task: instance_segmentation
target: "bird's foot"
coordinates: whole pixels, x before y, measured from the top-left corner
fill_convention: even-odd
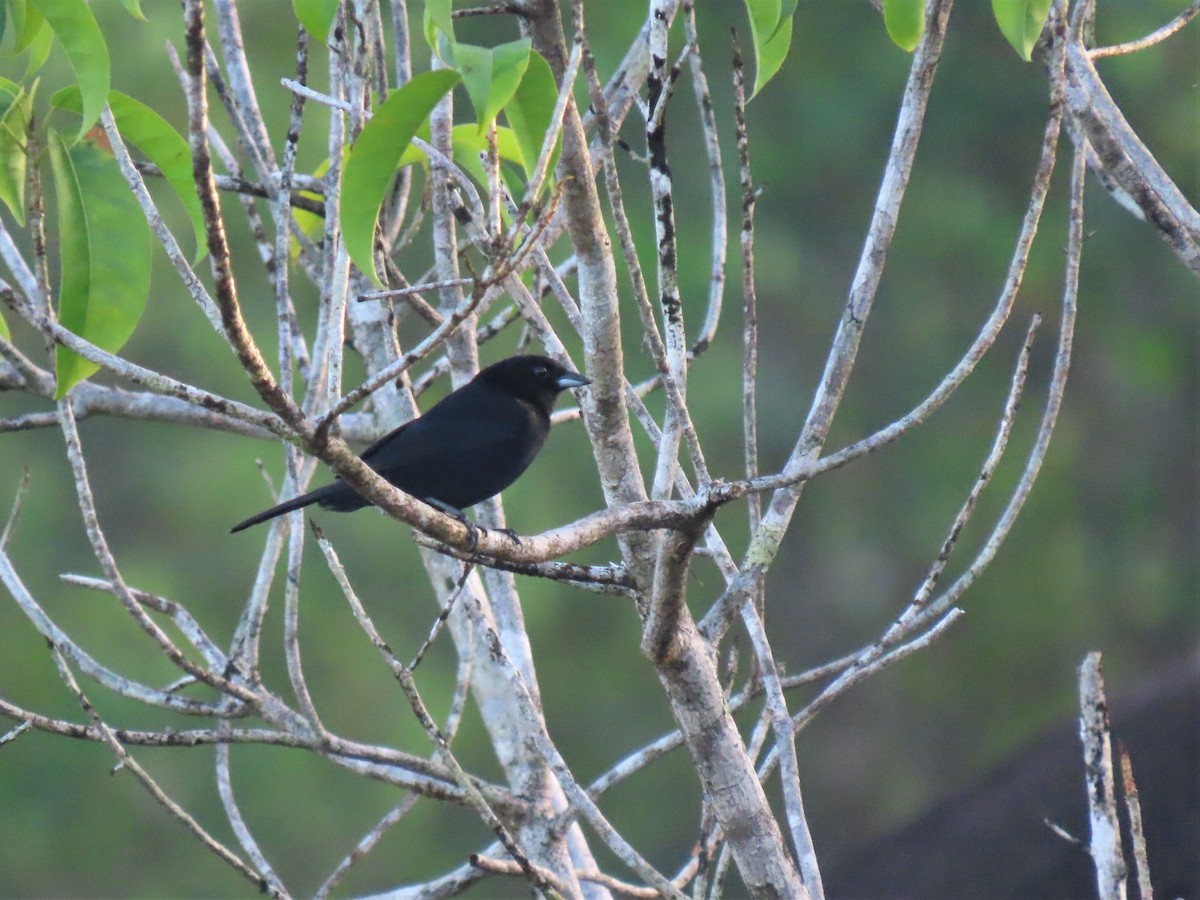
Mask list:
[[[467,529],[468,547],[469,552],[475,552],[478,546],[480,533],[487,533],[485,529],[468,519],[463,511],[433,498],[426,498],[425,502],[455,519]]]
[[[470,552],[476,552],[480,535],[488,533],[488,529],[468,519],[463,511],[433,498],[426,498],[424,502],[459,521],[468,531],[468,548]],[[496,531],[508,538],[517,546],[521,546],[521,540],[515,531],[509,528],[501,528]]]
[[[473,553],[477,551],[481,533],[486,533],[486,529],[477,525],[464,516],[459,520],[466,526],[468,533],[468,549]]]

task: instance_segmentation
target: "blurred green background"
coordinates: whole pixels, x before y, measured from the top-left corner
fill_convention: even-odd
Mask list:
[[[974,779],[1075,705],[1075,667],[1087,649],[1103,650],[1111,692],[1130,687],[1197,645],[1197,283],[1162,242],[1091,183],[1074,360],[1060,422],[1038,486],[998,560],[965,599],[966,617],[936,645],[871,680],[826,710],[797,741],[818,854],[879,834]],[[988,450],[1026,323],[1035,310],[1046,316],[1009,454],[952,559],[947,584],[981,544],[1020,473],[1044,402],[1062,287],[1067,144],[1013,319],[992,354],[933,421],[898,444],[809,485],[769,581],[768,624],[778,661],[797,672],[874,640],[914,591]],[[756,247],[761,330],[759,407],[762,470],[782,464],[805,414],[858,257],[909,63],[865,0],[803,0],[787,64],[748,111],[754,173],[761,188]],[[856,371],[828,445],[833,450],[896,418],[925,396],[968,346],[999,292],[1030,186],[1047,106],[1042,69],[1018,60],[991,20],[989,4],[970,0],[954,10],[917,163]],[[129,584],[184,602],[217,641],[228,641],[252,582],[263,533],[228,536],[228,525],[269,503],[255,458],[279,478],[283,456],[275,445],[176,426],[95,418],[80,425],[102,522]],[[0,895],[247,895],[252,889],[184,832],[101,747],[30,732],[0,751]],[[659,685],[638,650],[637,619],[627,603],[520,580],[551,732],[584,782],[672,725]],[[0,437],[0,508],[7,508],[25,465],[32,486],[10,552],[31,591],[83,647],[117,670],[159,684],[175,675],[110,598],[62,585],[59,572],[99,573],[82,534],[58,431],[45,429]],[[399,795],[297,751],[234,747],[233,782],[266,853],[294,891],[310,892]],[[326,726],[350,737],[428,751],[402,697],[356,626],[318,555],[309,554],[303,576],[301,637],[307,674]],[[732,134],[729,26],[747,35],[744,9],[735,0],[698,0],[701,43],[723,139],[731,208],[729,287],[718,340],[691,372],[693,412],[715,474],[741,473],[739,199]],[[1101,74],[1134,127],[1193,202],[1200,193],[1200,27],[1147,52],[1100,62]],[[384,634],[403,657],[422,641],[436,609],[406,529],[371,512],[349,517],[317,513]],[[244,402],[257,403],[245,377],[158,256],[151,301],[127,357]],[[673,872],[695,841],[698,795],[685,755],[677,753],[607,795],[603,809],[650,860]],[[422,802],[343,883],[347,892],[377,890],[445,871],[488,840],[470,813]],[[705,312],[711,210],[690,82],[685,74],[668,116],[686,317],[694,331]],[[182,128],[184,108],[162,44],[182,45],[177,3],[147,2],[145,25],[108,0],[93,4],[113,52],[114,86],[145,100]],[[505,500],[510,526],[531,534],[593,510],[602,502],[582,429],[567,424]],[[6,596],[0,606],[0,695],[43,713],[82,720],[34,630]],[[284,2],[241,4],[248,51],[272,137],[281,146],[290,96],[277,83],[294,72],[294,30]],[[215,792],[211,749],[135,752],[170,793],[220,838],[234,845]],[[274,301],[243,225],[231,228],[245,313],[265,349],[274,353]],[[610,74],[645,15],[642,3],[589,4],[590,34],[602,76]],[[1099,43],[1141,37],[1179,11],[1182,0],[1142,0],[1099,9]],[[652,272],[653,228],[642,166],[622,160],[626,202]],[[84,683],[110,724],[149,728],[198,724],[140,708]],[[420,684],[436,715],[443,715],[453,683],[453,657],[443,640],[422,668]],[[466,765],[498,775],[473,709],[457,744]],[[285,694],[278,583],[265,645],[267,679]],[[323,158],[321,111],[309,107],[300,164],[311,171]],[[715,568],[699,560],[692,583],[693,610],[703,611],[722,586]],[[464,24],[464,39],[491,44],[516,36],[507,17]],[[623,310],[631,378],[650,373],[631,304]],[[745,512],[729,508],[717,520],[735,553],[745,546]],[[23,397],[1,396],[0,416],[49,407]],[[406,259],[411,278],[423,270],[430,250],[424,237]],[[296,304],[311,324],[314,292],[294,277]],[[57,51],[39,96],[68,81]],[[485,363],[512,351],[511,336],[483,348]],[[41,344],[14,323],[14,337],[37,360]],[[313,53],[311,83],[326,83],[324,54]],[[635,148],[644,145],[635,115],[622,133]],[[611,543],[578,555],[589,562],[613,557]],[[23,59],[2,71],[19,78]]]

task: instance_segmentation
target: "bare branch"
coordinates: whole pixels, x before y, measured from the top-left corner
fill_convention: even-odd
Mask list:
[[[1153,895],[1146,841],[1143,824],[1139,796],[1134,778],[1131,759],[1123,743],[1118,740],[1118,746],[1122,783],[1122,794],[1127,815],[1140,900],[1153,900]]]
[[[66,658],[91,678],[116,693],[145,704],[171,709],[185,714],[207,716],[234,716],[244,711],[242,705],[227,698],[215,704],[156,689],[128,679],[103,665],[81,648],[55,624],[33,597],[19,577],[6,553],[0,551],[0,580],[28,620],[42,636],[60,650]]]
[[[74,476],[77,499],[86,532],[95,556],[115,594],[130,615],[172,663],[188,674],[234,698],[254,704],[259,698],[253,691],[207,668],[195,664],[184,655],[142,608],[124,583],[99,523],[85,463],[83,451],[69,404],[60,400],[59,408],[60,422],[64,436],[68,460]]]
[[[735,33],[733,37],[733,67],[734,105],[740,180],[742,186],[740,244],[742,255],[743,339],[742,379],[743,453],[746,481],[752,481],[759,475],[756,392],[758,351],[757,299],[754,260],[754,219],[756,196],[750,165],[749,142],[745,119],[745,99],[744,70],[740,47]],[[748,494],[751,536],[761,517],[761,504],[757,493]]]
[[[753,604],[745,604],[742,608],[743,619],[760,664],[760,671],[766,694],[765,714],[770,721],[775,738],[775,752],[779,760],[785,811],[793,845],[806,889],[812,900],[823,900],[825,895],[814,846],[804,809],[801,791],[799,765],[795,750],[795,731],[764,627]]]
[[[289,893],[261,850],[247,826],[237,805],[231,781],[229,762],[229,743],[217,743],[215,750],[215,763],[218,792],[229,823],[243,849],[259,872],[269,891],[277,896],[286,897]]]
[[[300,527],[290,527],[287,554],[287,572],[284,585],[283,641],[288,677],[302,713],[314,731],[323,735],[325,730],[312,699],[302,665],[299,637],[299,597],[300,575],[304,544],[304,529]],[[292,518],[299,518],[298,511]]]
[[[725,281],[727,206],[719,138],[712,101],[703,67],[698,38],[694,3],[684,3],[684,34],[686,43],[690,51],[687,56],[697,108],[699,112],[708,164],[713,213],[711,244],[711,269],[708,304],[704,320],[694,341],[690,353],[693,358],[702,355],[715,337],[721,312]],[[663,4],[658,7],[659,11],[666,12]]]
[[[414,532],[413,539],[419,544],[458,559],[513,573],[554,580],[579,589],[600,593],[634,596],[637,592],[623,563],[606,566],[585,566],[555,561],[537,562],[517,562],[482,555],[446,545],[430,539],[419,532]]]
[[[878,193],[875,208],[845,308],[826,362],[825,369],[802,431],[781,474],[785,477],[794,475],[797,468],[816,459],[822,447],[847,384],[884,265],[915,154],[928,101],[941,52],[952,0],[932,0],[927,7],[924,33],[913,58],[886,168]],[[749,598],[772,562],[799,500],[801,484],[779,488],[756,531],[739,574],[701,623],[701,634],[711,643],[717,644],[741,604]]]
[[[110,110],[106,107],[101,117],[101,122],[118,165],[132,192],[142,209],[152,233],[162,246],[180,279],[213,328],[225,338],[220,311],[184,255],[174,235],[165,223],[125,145]]]
[[[380,820],[358,843],[352,852],[345,857],[317,890],[313,896],[318,900],[324,900],[338,884],[351,867],[368,854],[389,829],[408,813],[413,808],[419,795],[411,793],[385,815]]]
[[[218,26],[218,31],[229,80],[231,102],[236,113],[235,124],[242,121],[246,134],[246,140],[263,177],[276,168],[269,135],[266,130],[264,118],[258,106],[249,65],[245,55],[240,19],[235,0],[213,0]]]
[[[207,138],[207,107],[203,58],[205,45],[203,6],[201,0],[185,0],[185,11],[187,47],[187,69],[190,79],[187,87],[189,119],[188,137],[193,159],[193,173],[205,220],[208,248],[212,266],[218,305],[224,330],[239,360],[262,399],[284,420],[295,426],[302,422],[302,415],[275,381],[243,319],[238,300],[212,167]]]
[[[1100,654],[1092,651],[1086,655],[1080,667],[1080,736],[1083,746],[1085,783],[1091,834],[1089,849],[1096,872],[1098,897],[1102,900],[1121,900],[1125,899],[1127,869],[1122,850],[1115,795],[1115,784],[1107,702],[1105,697]]]
[[[1020,479],[1005,509],[980,551],[964,573],[913,622],[940,616],[959,601],[968,588],[992,561],[1014,524],[1033,487],[1049,447],[1065,391],[1072,350],[1077,309],[1080,264],[1084,240],[1083,221],[1083,191],[1085,155],[1082,148],[1076,147],[1071,179],[1071,203],[1059,339],[1046,404],[1036,437]]]
[[[377,649],[404,692],[419,722],[437,748],[442,759],[453,774],[456,782],[474,809],[497,836],[511,856],[520,864],[527,878],[543,892],[550,886],[533,867],[528,858],[454,756],[445,737],[431,717],[418,691],[410,669],[402,664],[381,636],[351,586],[335,552],[318,527],[313,524],[314,535],[332,573],[339,584],[360,626]]]
[[[454,603],[460,594],[473,568],[471,562],[463,566],[463,572],[455,588],[443,605],[425,640],[407,667],[410,672],[416,669],[444,626],[453,608]]]
[[[623,385],[623,361],[615,270],[610,245],[600,208],[594,174],[580,115],[572,100],[564,113],[563,144],[559,163],[565,186],[563,209],[578,266],[580,304],[587,326],[584,343],[586,371],[594,384],[583,392],[583,407],[606,501],[611,504],[642,501],[646,496],[633,443]],[[526,20],[533,47],[546,58],[560,83],[567,63],[566,44],[558,5],[540,0]],[[635,550],[645,544],[644,539],[626,539],[626,550]],[[644,573],[633,572],[636,579]]]
[[[1072,35],[1067,45],[1066,98],[1082,137],[1094,148],[1105,173],[1132,199],[1184,264],[1194,273],[1200,275],[1200,215],[1136,134],[1110,95],[1094,66],[1082,37],[1082,22],[1092,0],[1083,0],[1075,6],[1072,16]],[[1078,145],[1085,143],[1080,137],[1072,134]]]
[[[684,900],[683,896],[627,842],[611,824],[588,794],[579,785],[543,727],[537,727],[532,734],[539,751],[554,773],[570,801],[573,808],[604,841],[623,863],[666,896],[680,900]],[[472,613],[475,625],[483,634],[490,653],[501,663],[501,671],[508,679],[514,695],[531,721],[538,721],[535,703],[521,674],[501,644],[499,637],[487,622],[477,602],[470,602],[466,608]]]
[[[1167,39],[1183,28],[1200,13],[1200,0],[1194,0],[1191,4],[1168,23],[1151,33],[1139,39],[1089,50],[1087,56],[1093,60],[1106,57],[1122,55],[1140,51],[1155,45]]]
[[[141,604],[169,616],[192,646],[204,656],[207,665],[214,671],[224,671],[228,664],[226,656],[204,631],[185,607],[173,601],[125,586],[133,598]],[[67,573],[59,577],[66,583],[89,589],[102,591],[118,595],[121,587],[108,580]]]
[[[276,896],[282,896],[271,882],[252,869],[235,854],[209,834],[197,821],[172,799],[124,748],[98,714],[80,688],[58,647],[51,642],[52,656],[62,678],[106,743],[120,762],[122,768],[132,772],[160,805],[181,822],[204,846],[262,890]]]
[[[29,485],[30,473],[27,465],[23,470],[23,474],[17,488],[9,515],[0,534],[0,553],[4,552],[17,524]]]

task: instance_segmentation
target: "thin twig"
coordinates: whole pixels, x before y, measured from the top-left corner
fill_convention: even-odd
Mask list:
[[[4,552],[18,522],[30,481],[30,469],[24,465],[22,477],[18,483],[10,513],[0,534],[0,553]]]
[[[992,562],[1013,526],[1036,481],[1049,446],[1063,401],[1071,359],[1078,298],[1079,276],[1083,244],[1085,153],[1082,147],[1076,147],[1072,168],[1070,215],[1058,342],[1046,403],[1036,436],[1021,476],[1006,507],[976,557],[961,576],[937,598],[930,602],[927,608],[914,622],[940,616],[944,611],[958,602],[966,591]]]
[[[181,822],[204,846],[262,890],[276,896],[285,896],[278,893],[272,883],[250,867],[234,853],[208,833],[194,818],[175,802],[125,749],[101,718],[79,686],[64,657],[55,644],[50,643],[52,657],[64,682],[120,763],[119,768],[130,771],[143,785],[160,805]]]
[[[231,99],[238,113],[238,118],[246,123],[247,141],[254,151],[253,156],[263,174],[276,168],[269,135],[255,94],[250,67],[246,58],[241,25],[235,0],[213,0],[218,26],[218,32],[229,80]]]
[[[746,479],[751,481],[758,476],[757,405],[756,398],[758,348],[757,305],[754,258],[754,219],[756,196],[750,165],[748,132],[746,127],[744,69],[740,48],[735,31],[733,37],[733,75],[736,136],[740,174],[742,219],[739,235],[742,256],[743,336],[742,393],[743,461]],[[751,538],[761,517],[761,502],[757,492],[747,496]]]
[[[246,824],[238,807],[232,785],[229,761],[229,743],[217,743],[215,750],[215,767],[218,792],[229,823],[243,849],[274,895],[288,897],[289,893],[281,880],[268,861]]]
[[[688,62],[707,155],[712,209],[711,262],[708,305],[703,322],[692,344],[689,355],[692,360],[703,354],[716,336],[721,312],[725,283],[725,270],[727,247],[727,204],[718,128],[700,51],[694,1],[688,0],[684,4],[684,40],[691,51],[688,55]]]
[[[1012,378],[1001,420],[988,455],[966,498],[961,506],[941,547],[925,578],[916,592],[912,605],[901,620],[901,624],[924,608],[943,572],[960,534],[975,510],[979,497],[990,482],[1006,449],[1024,389],[1032,346],[1042,320],[1041,314],[1035,314],[1031,319]]]
[[[309,690],[302,663],[299,636],[299,593],[301,564],[303,556],[305,530],[301,527],[290,527],[286,560],[287,570],[284,587],[283,638],[284,652],[288,676],[301,711],[313,729],[319,734],[323,734],[325,730]],[[293,519],[299,519],[303,514],[297,510],[293,515]]]
[[[447,287],[462,286],[474,283],[474,278],[459,278],[450,282],[442,281],[425,282],[400,288],[367,291],[358,296],[358,300],[362,301],[401,297],[407,297],[411,295],[429,291],[440,290]],[[437,315],[441,319],[440,313],[434,311]]]
[[[330,735],[318,740],[314,735],[266,728],[217,728],[146,731],[112,727],[111,732],[122,744],[153,747],[194,747],[230,743],[281,747],[320,753],[331,761],[360,775],[434,799],[464,805],[468,802],[464,793],[455,786],[449,770],[436,762],[391,748],[351,741]],[[106,737],[98,728],[41,715],[0,698],[0,714],[49,734],[102,743]],[[477,780],[476,785],[487,799],[506,814],[520,816],[529,814],[528,804],[514,795],[510,789]],[[218,710],[213,716],[220,718],[225,714]]]
[[[462,574],[440,610],[426,638],[407,667],[410,672],[415,671],[443,628],[453,609],[455,602],[461,593],[474,567],[473,563],[468,562],[464,565]]]
[[[543,141],[533,172],[528,181],[526,192],[520,206],[521,213],[519,218],[523,220],[525,214],[532,206],[540,194],[549,170],[549,164],[555,148],[558,144],[561,136],[567,102],[571,98],[583,53],[582,42],[577,41],[573,44],[559,89],[559,93]]]
[[[346,101],[335,98],[315,90],[290,78],[284,77],[280,79],[281,85],[293,93],[332,109],[336,109],[345,112],[351,112],[351,105]]]
[[[34,727],[30,721],[26,720],[21,723],[0,736],[0,748],[12,742]]]
[[[803,804],[798,763],[795,747],[795,731],[763,624],[754,605],[746,603],[742,608],[742,617],[759,663],[760,673],[766,696],[765,715],[769,719],[775,738],[775,751],[780,761],[780,772],[785,813],[794,849],[805,887],[812,900],[824,900],[824,891],[816,853]]]
[[[444,735],[430,715],[420,695],[410,670],[401,663],[379,632],[350,584],[336,553],[319,528],[313,522],[312,527],[316,540],[358,623],[382,657],[403,691],[417,719],[439,752],[441,758],[453,774],[455,781],[465,794],[471,806],[500,840],[510,855],[521,864],[523,872],[535,886],[544,891],[550,886],[541,875],[534,870],[531,862],[454,756]]]
[[[28,620],[45,639],[59,648],[64,655],[85,674],[115,693],[140,703],[174,710],[186,714],[202,716],[237,716],[245,713],[245,707],[227,696],[215,703],[156,689],[124,677],[99,662],[75,643],[50,617],[34,598],[17,573],[6,553],[0,550],[0,580]]]
[[[1109,46],[1090,49],[1087,54],[1091,59],[1095,59],[1126,54],[1144,50],[1165,40],[1183,28],[1200,13],[1200,0],[1194,0],[1191,4],[1169,22],[1142,38]]]
[[[113,118],[112,110],[105,108],[100,120],[116,161],[134,197],[140,206],[152,233],[161,245],[180,280],[218,335],[225,336],[221,320],[221,312],[185,256],[174,233],[163,220],[162,215],[146,187],[138,168],[134,163]]]
[[[216,186],[222,192],[247,194],[264,199],[272,199],[273,193],[266,185],[235,175],[217,173],[215,177]],[[300,194],[293,193],[288,199],[290,207],[321,217],[325,216],[325,206],[322,201]],[[295,187],[299,190],[314,193],[324,193],[324,183],[307,175],[297,174],[295,178]],[[162,170],[154,163],[144,160],[133,160],[134,167],[143,177],[163,178]]]
[[[205,46],[204,7],[200,0],[185,0],[184,11],[186,29],[187,63],[188,138],[193,160],[193,175],[204,216],[208,248],[214,277],[215,296],[226,335],[238,359],[263,401],[285,421],[295,427],[302,423],[302,414],[280,389],[265,362],[242,316],[214,176],[208,140],[208,118],[204,56]]]
[[[195,649],[203,655],[208,666],[214,671],[224,671],[229,663],[226,656],[216,644],[204,631],[186,607],[173,601],[139,590],[127,587],[134,599],[141,604],[170,617],[175,625]],[[88,589],[117,594],[120,588],[111,581],[76,574],[65,573],[59,576],[63,582]]]
[[[381,818],[360,840],[353,849],[335,868],[317,890],[313,896],[318,900],[324,900],[338,884],[351,867],[367,855],[377,844],[384,834],[413,808],[420,795],[414,793],[406,795],[403,800]]]
[[[1153,890],[1151,881],[1147,848],[1138,791],[1133,774],[1132,762],[1123,742],[1118,741],[1118,752],[1122,781],[1122,794],[1127,814],[1136,875],[1140,900],[1153,900]]]
[[[74,477],[77,502],[86,533],[97,561],[125,609],[146,634],[155,642],[166,657],[180,669],[229,696],[253,704],[260,698],[254,691],[188,659],[142,608],[123,580],[99,522],[81,443],[69,403],[62,399],[59,403],[60,424],[63,432],[67,458]]]
[[[578,813],[625,865],[666,896],[679,900],[685,900],[680,892],[659,872],[644,859],[612,825],[589,795],[577,782],[557,748],[543,727],[538,727],[533,736],[539,752],[549,765],[571,802],[572,809]],[[536,707],[522,676],[501,644],[499,637],[487,622],[475,597],[466,604],[475,625],[482,631],[491,656],[502,663],[502,670],[513,690],[513,695],[533,721],[540,721]]]

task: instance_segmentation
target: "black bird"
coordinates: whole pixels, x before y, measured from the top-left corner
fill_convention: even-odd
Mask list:
[[[501,492],[522,474],[542,448],[550,428],[550,414],[558,394],[565,389],[587,385],[590,380],[543,356],[515,356],[481,370],[474,379],[439,401],[425,414],[402,425],[363,451],[361,458],[392,485],[444,511],[458,513]],[[333,511],[354,511],[370,503],[340,479],[331,484],[293,498],[244,520],[230,530],[235,532],[314,503]]]

